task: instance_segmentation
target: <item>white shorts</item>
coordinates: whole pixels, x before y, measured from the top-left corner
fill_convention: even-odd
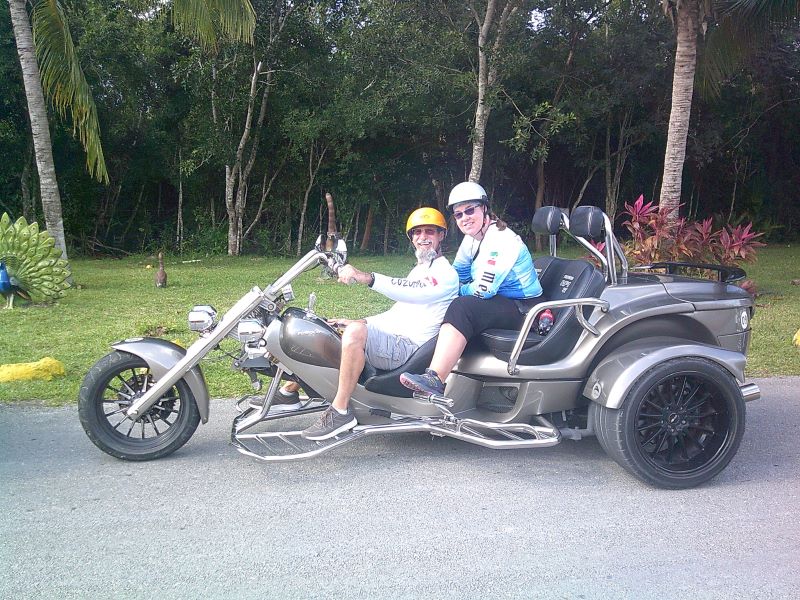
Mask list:
[[[403,365],[418,348],[416,344],[404,336],[388,333],[367,323],[367,338],[365,352],[367,362],[378,370],[391,370]]]

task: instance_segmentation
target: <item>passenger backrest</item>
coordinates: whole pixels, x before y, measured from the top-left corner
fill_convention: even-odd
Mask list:
[[[603,212],[600,208],[592,206],[580,206],[574,209],[570,217],[569,231],[572,235],[600,241],[605,240],[605,216]]]

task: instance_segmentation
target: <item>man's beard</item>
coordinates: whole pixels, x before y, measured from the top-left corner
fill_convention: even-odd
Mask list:
[[[419,264],[423,264],[435,260],[438,256],[438,250],[434,249],[432,245],[430,247],[418,249],[415,249],[415,255]]]

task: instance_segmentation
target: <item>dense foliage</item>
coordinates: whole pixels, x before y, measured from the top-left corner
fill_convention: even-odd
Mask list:
[[[463,2],[405,0],[253,1],[257,17],[254,46],[223,43],[213,52],[178,36],[157,0],[86,0],[69,4],[74,43],[96,103],[110,183],[92,181],[81,146],[71,137],[72,123],[50,116],[68,242],[77,252],[91,253],[149,251],[160,248],[223,253],[228,249],[231,201],[239,203],[243,252],[293,254],[320,230],[325,191],[336,196],[341,228],[356,249],[383,252],[405,247],[402,229],[406,212],[422,203],[442,206],[449,188],[469,174],[476,93],[477,29]],[[510,23],[498,62],[502,77],[487,97],[492,106],[481,181],[510,222],[525,223],[533,212],[537,187],[543,186],[545,203],[566,207],[593,203],[614,214],[641,194],[657,198],[670,104],[674,33],[658,7],[643,0],[525,0]],[[797,236],[800,206],[795,200],[800,179],[800,28],[775,29],[770,44],[718,84],[719,95],[695,93],[684,174],[683,214],[692,221],[713,218],[716,230],[749,222],[773,240]],[[40,209],[23,87],[7,10],[0,10],[0,210],[32,220]]]

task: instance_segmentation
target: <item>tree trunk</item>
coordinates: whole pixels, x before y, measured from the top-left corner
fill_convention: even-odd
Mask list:
[[[366,251],[369,247],[373,224],[374,218],[374,208],[372,204],[368,205],[368,210],[363,235],[359,249],[361,253],[362,252]]]
[[[47,231],[55,239],[56,245],[62,252],[62,257],[67,260],[67,254],[60,196],[55,171],[46,105],[38,65],[35,54],[31,27],[24,0],[8,0],[10,8],[12,24],[22,71],[38,171],[43,212]]]
[[[482,173],[485,144],[485,138],[486,128],[491,111],[491,107],[485,103],[486,89],[486,83],[479,76],[477,106],[475,116],[475,125],[473,135],[473,147],[471,168],[468,180],[474,182],[479,182]],[[485,57],[481,60],[485,61]]]
[[[390,232],[390,215],[387,209],[386,216],[384,226],[383,253],[384,256],[387,256],[389,252]]]
[[[545,182],[545,157],[541,155],[537,161],[537,183],[535,201],[534,212],[543,206],[544,202]],[[543,249],[543,242],[544,236],[536,234],[535,236],[535,248],[537,252],[541,252]]]
[[[698,16],[699,10],[697,0],[680,0],[677,4],[676,14],[677,38],[673,83],[672,100],[664,165],[663,177],[658,210],[667,214],[670,222],[677,221],[681,196],[682,174],[685,158],[696,65],[698,26]]]
[[[146,184],[142,184],[137,200],[132,213],[123,231],[119,241],[119,245],[122,246],[124,245],[124,241],[132,225],[135,221],[137,215],[139,211],[143,197]]]
[[[309,152],[308,173],[309,177],[303,200],[300,218],[300,222],[298,234],[296,255],[299,257],[301,254],[307,207],[310,193],[314,185],[316,176],[327,152],[327,147],[320,146],[318,147],[316,142],[312,142]]]
[[[225,191],[225,201],[229,224],[228,229],[228,256],[238,256],[240,249],[239,245],[240,237],[240,231],[236,229],[237,220],[235,217],[235,204],[234,193],[235,181],[238,175],[238,169],[236,165],[232,167],[226,164]]]
[[[503,40],[509,18],[517,9],[518,0],[501,1],[502,7],[499,17],[496,17],[498,0],[487,0],[486,11],[482,19],[476,10],[472,8],[474,18],[479,28],[478,45],[478,65],[477,102],[475,116],[475,124],[472,138],[473,142],[473,148],[471,168],[468,180],[474,182],[478,182],[482,174],[485,145],[486,128],[491,112],[491,106],[487,101],[487,95],[492,87],[498,83],[498,74],[499,54],[502,49]],[[494,38],[490,45],[489,38],[494,29]]]
[[[32,141],[29,141],[22,172],[20,177],[23,215],[29,224],[36,221],[35,196],[32,189],[31,182],[32,171],[31,166],[34,157]]]
[[[182,254],[184,229],[183,216],[183,189],[182,166],[182,152],[179,147],[178,156],[179,184],[178,189],[178,202],[176,224],[176,240],[175,245],[178,252]]]
[[[361,206],[360,202],[356,210],[355,214],[354,223],[354,232],[352,240],[352,248],[356,248],[358,238],[360,218]]]
[[[266,109],[266,101],[269,88],[265,88],[262,98],[261,108],[256,128],[256,136],[252,146],[248,162],[244,164],[244,152],[250,140],[253,127],[253,114],[258,85],[258,78],[261,71],[262,63],[254,61],[254,68],[251,78],[246,115],[243,129],[232,166],[226,164],[226,208],[229,222],[228,233],[228,256],[238,256],[241,252],[243,216],[247,197],[246,189],[248,176],[253,163],[257,149],[259,132]]]
[[[446,203],[444,185],[442,181],[438,179],[432,177],[431,182],[434,189],[434,193],[436,200],[436,208],[445,215],[446,213]]]

